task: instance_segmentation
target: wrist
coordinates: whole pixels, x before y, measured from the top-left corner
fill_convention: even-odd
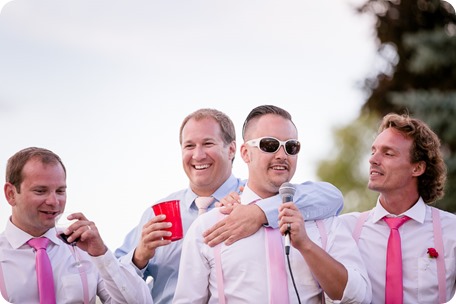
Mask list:
[[[149,261],[149,259],[147,258],[141,257],[141,255],[139,254],[137,249],[135,249],[135,250],[132,257],[132,261],[135,266],[139,269],[142,269],[146,267]]]
[[[254,204],[250,205],[255,207],[252,207],[252,210],[254,210],[253,214],[254,220],[257,224],[258,227],[264,226],[268,226],[269,225],[268,220],[264,212],[258,205]]]

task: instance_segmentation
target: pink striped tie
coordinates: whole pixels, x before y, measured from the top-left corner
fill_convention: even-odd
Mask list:
[[[38,284],[40,303],[43,304],[54,304],[56,303],[54,287],[54,283],[51,263],[47,254],[46,249],[50,239],[43,237],[38,238],[34,238],[29,240],[27,244],[34,248],[36,253],[36,269]]]
[[[209,197],[198,197],[195,199],[195,203],[197,206],[199,211],[198,215],[200,215],[206,212],[207,210],[207,209],[214,200],[215,199],[211,196]]]
[[[383,218],[391,229],[388,241],[386,265],[386,277],[385,300],[386,304],[403,304],[403,282],[402,263],[401,240],[398,228],[411,218],[404,216],[404,217],[388,218],[387,217]]]
[[[285,264],[284,247],[282,243],[282,237],[279,230],[267,227],[265,228],[267,249],[267,255],[269,264],[268,269],[268,275],[270,299],[270,304],[278,304],[289,303],[288,287],[287,274]]]

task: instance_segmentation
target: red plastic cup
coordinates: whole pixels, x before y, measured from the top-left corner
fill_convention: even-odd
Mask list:
[[[172,200],[170,201],[161,202],[152,206],[155,215],[163,214],[167,215],[166,216],[165,222],[171,222],[172,226],[166,230],[170,231],[173,234],[169,237],[164,237],[164,239],[174,241],[179,240],[183,238],[183,230],[181,217],[180,210],[180,200]]]

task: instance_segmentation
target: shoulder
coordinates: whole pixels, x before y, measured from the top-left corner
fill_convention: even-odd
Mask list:
[[[454,227],[456,230],[456,215],[447,211],[442,210],[438,208],[431,206],[429,206],[427,207],[431,209],[429,210],[437,210],[439,214],[441,223],[442,223],[442,226],[447,227]]]
[[[295,184],[293,184],[297,189],[302,188],[302,189],[311,188],[325,188],[338,189],[337,187],[332,184],[328,182],[322,181],[306,181],[301,183]]]
[[[196,218],[193,222],[191,226],[199,227],[195,229],[198,229],[203,230],[203,231],[211,227],[226,216],[219,211],[220,207],[216,207],[201,215]]]
[[[371,211],[367,211],[363,212],[352,212],[346,213],[339,215],[339,219],[351,230],[353,230],[357,222],[362,219],[362,216],[366,216]]]
[[[331,197],[333,199],[338,199],[343,201],[343,196],[341,191],[337,187],[332,184],[328,182],[320,181],[307,181],[297,184],[292,184],[295,186],[298,196],[301,192],[302,195],[315,195],[319,196],[323,195]]]
[[[220,220],[225,216],[219,212],[219,208],[215,208],[203,214],[198,216],[191,224],[185,234],[184,240],[184,244],[188,244],[189,242],[194,243],[193,245],[198,246],[202,245],[203,246],[208,246],[203,243],[204,236],[203,238],[203,233],[213,226]]]
[[[344,221],[355,221],[365,212],[347,212],[349,213],[344,213],[340,215],[339,216],[340,219]],[[370,211],[365,211],[368,212]]]

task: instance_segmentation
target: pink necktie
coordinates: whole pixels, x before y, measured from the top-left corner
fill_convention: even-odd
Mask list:
[[[386,277],[385,300],[386,304],[403,304],[403,284],[402,263],[401,240],[398,228],[411,218],[404,216],[404,217],[390,218],[383,218],[391,229],[388,241],[386,265]]]
[[[265,228],[267,249],[267,255],[269,264],[268,271],[268,275],[270,299],[270,304],[278,304],[289,303],[288,286],[287,275],[285,267],[284,247],[282,243],[282,237],[279,230],[268,227]]]
[[[52,267],[48,256],[46,250],[49,241],[50,240],[44,237],[34,238],[30,240],[26,243],[36,250],[36,270],[38,282],[39,296],[41,304],[56,304]]]
[[[211,196],[209,197],[198,197],[195,199],[195,203],[197,206],[199,210],[198,215],[200,215],[206,212],[209,206],[214,200],[215,199]]]

